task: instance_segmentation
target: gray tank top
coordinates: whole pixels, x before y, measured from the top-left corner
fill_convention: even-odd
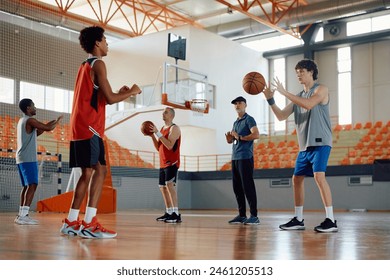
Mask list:
[[[305,109],[295,104],[293,108],[296,128],[297,132],[299,147],[300,151],[305,151],[308,147],[315,146],[332,146],[332,135],[330,118],[329,111],[329,100],[327,104],[319,104],[314,107],[310,110]],[[313,94],[315,90],[319,85],[318,83],[315,83],[311,89],[307,92],[301,91],[297,96],[305,98],[309,98]]]
[[[33,162],[37,162],[37,132],[35,127],[29,135],[26,131],[26,122],[31,117],[24,115],[19,121],[17,127],[17,146],[16,159],[16,163]]]

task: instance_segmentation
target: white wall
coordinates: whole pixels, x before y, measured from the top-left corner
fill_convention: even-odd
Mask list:
[[[189,26],[183,27],[130,39],[111,44],[109,48],[109,54],[105,59],[108,71],[108,77],[114,89],[118,89],[124,84],[136,83],[140,85],[149,85],[162,82],[163,76],[162,68],[165,61],[174,64],[174,59],[167,56],[168,32],[187,37],[187,48],[186,61],[179,61],[179,66],[208,75],[208,82],[216,86],[215,109],[211,109],[209,114],[205,114],[201,117],[194,116],[191,111],[181,111],[174,120],[177,124],[182,126],[183,136],[183,145],[181,151],[183,155],[227,154],[231,152],[231,146],[226,143],[224,133],[231,129],[236,116],[231,100],[240,95],[246,96],[248,103],[247,112],[260,122],[260,100],[264,99],[263,95],[251,96],[243,92],[242,85],[242,78],[247,72],[256,71],[263,73],[267,79],[268,63],[266,59],[262,58],[261,54],[210,32]],[[149,144],[145,143],[144,138],[139,135],[139,127],[143,120],[148,119],[162,126],[161,113],[145,113],[133,118],[118,126],[107,131],[108,137],[114,139],[127,148],[147,151],[155,149]],[[160,100],[160,90],[155,95],[155,101],[151,104],[157,104]],[[134,126],[137,134],[132,134],[129,140],[128,133],[134,131]]]

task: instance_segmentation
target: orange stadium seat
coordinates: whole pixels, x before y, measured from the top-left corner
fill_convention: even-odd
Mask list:
[[[367,157],[365,161],[364,162],[364,163],[369,164],[373,164],[374,160],[375,160],[374,156],[371,156]]]
[[[382,134],[378,134],[374,136],[376,137],[374,139],[376,140],[374,141],[381,142],[383,141],[383,137]]]
[[[352,129],[352,124],[348,124],[344,126],[344,130],[347,131],[353,130]]]
[[[334,127],[333,131],[334,130],[336,132],[342,131],[343,129],[342,125],[338,124]]]
[[[363,142],[358,142],[356,146],[357,149],[360,150],[364,148],[364,146]]]
[[[375,121],[374,128],[381,128],[383,123],[381,122],[383,121],[377,121],[376,123]]]
[[[372,141],[370,141],[367,146],[369,149],[375,149],[378,145],[376,141],[374,140]]]
[[[287,153],[285,154],[284,154],[282,159],[286,161],[289,161],[295,158],[293,156],[291,153]]]
[[[267,145],[267,147],[268,149],[273,148],[275,147],[275,143],[271,141],[269,141]]]
[[[262,141],[260,144],[259,142],[256,146],[257,149],[264,149],[265,147],[265,145]]]
[[[370,135],[364,135],[366,136],[362,137],[361,142],[366,143],[364,144],[368,144],[371,140],[371,139]]]
[[[380,131],[379,133],[382,134],[388,134],[389,132],[389,128],[386,126],[384,126]]]
[[[372,136],[376,134],[376,129],[377,128],[373,127],[369,129],[368,134],[368,135]]]
[[[358,155],[356,150],[350,150],[348,153],[348,157],[353,158],[358,156],[356,155]]]
[[[353,164],[356,164],[354,165],[359,164],[363,164],[363,162],[362,158],[358,157],[359,158],[355,158],[353,162]]]
[[[361,157],[368,157],[370,154],[370,150],[366,149],[365,149],[361,151],[360,156]]]
[[[355,124],[354,129],[357,130],[362,129],[363,125],[362,127],[362,123],[359,122]]]
[[[297,146],[297,142],[294,140],[292,140],[287,143],[287,147],[292,148]]]
[[[364,126],[364,129],[370,129],[372,126],[372,122],[366,122]]]
[[[285,147],[284,147],[280,149],[279,148],[278,152],[280,155],[287,154],[288,154],[288,149]]]
[[[383,158],[381,157],[385,154],[384,153],[383,149],[379,148],[374,150],[374,154],[375,158]]]
[[[278,143],[277,148],[284,148],[286,146],[286,142],[284,141],[282,141]]]

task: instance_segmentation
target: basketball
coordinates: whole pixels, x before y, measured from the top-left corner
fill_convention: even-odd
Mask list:
[[[266,84],[265,80],[262,74],[261,74],[257,72],[250,72],[245,75],[242,81],[242,85],[245,92],[251,95],[256,95],[262,92],[263,91]]]
[[[149,136],[153,134],[154,133],[150,130],[149,126],[154,126],[153,122],[149,121],[144,121],[141,126],[141,131],[145,136]]]

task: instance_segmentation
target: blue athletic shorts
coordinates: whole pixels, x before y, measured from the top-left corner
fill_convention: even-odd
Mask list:
[[[329,157],[331,149],[331,146],[312,146],[314,147],[309,147],[304,151],[300,151],[297,157],[295,166],[294,175],[301,176],[313,176],[315,172],[325,172],[327,167]]]
[[[159,186],[164,186],[168,183],[166,182],[171,182],[176,183],[178,171],[178,169],[176,165],[174,165],[164,168],[160,168],[159,177]]]
[[[71,168],[75,167],[86,168],[90,168],[95,165],[99,162],[102,165],[106,165],[105,154],[105,150],[103,141],[99,136],[94,135],[91,139],[72,141],[70,141],[70,152],[69,167]]]
[[[17,164],[19,174],[20,178],[21,184],[24,188],[32,184],[34,184],[38,185],[38,162],[24,162],[26,163],[21,163]]]

